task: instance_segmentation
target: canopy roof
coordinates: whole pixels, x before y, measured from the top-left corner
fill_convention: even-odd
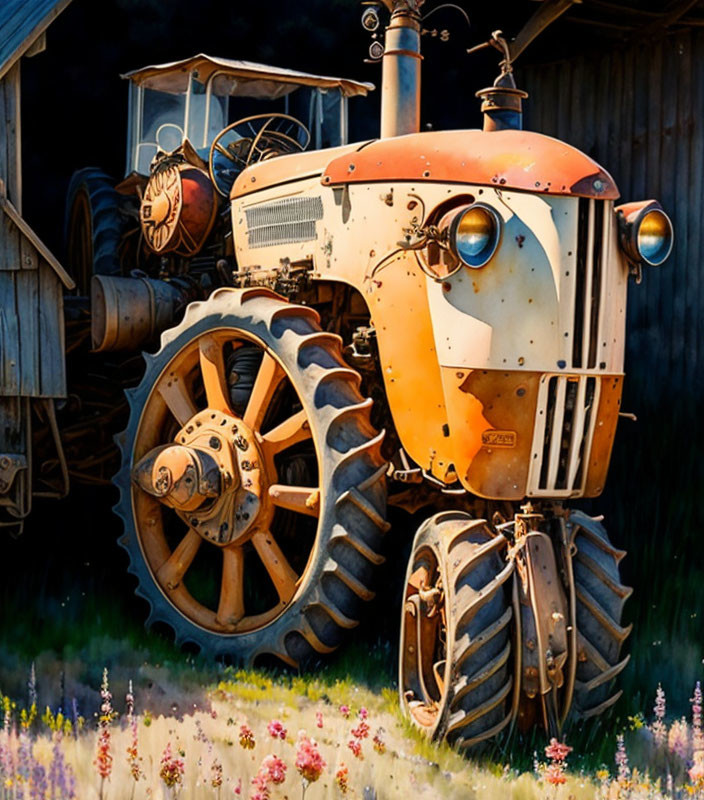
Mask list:
[[[375,88],[373,84],[326,76],[320,76],[288,69],[263,65],[253,62],[218,58],[200,54],[188,59],[159,65],[149,66],[126,73],[121,76],[147,88],[169,93],[186,93],[190,73],[197,69],[199,81],[205,82],[216,72],[214,90],[217,94],[274,99],[285,95],[302,86],[340,89],[345,96],[365,95]]]

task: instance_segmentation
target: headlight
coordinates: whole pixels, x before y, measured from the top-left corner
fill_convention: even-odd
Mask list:
[[[643,263],[653,266],[662,265],[670,254],[674,243],[674,235],[672,222],[656,200],[627,204],[616,209],[618,213],[621,246],[628,257],[635,264]]]
[[[671,221],[662,210],[651,210],[643,216],[638,227],[637,238],[637,248],[643,260],[652,266],[659,266],[668,258],[673,246],[673,229]]]
[[[449,242],[450,246],[459,259],[467,266],[471,268],[479,268],[484,266],[491,258],[496,250],[500,236],[500,220],[496,212],[489,206],[482,204],[474,204],[459,211],[453,218],[449,228]]]

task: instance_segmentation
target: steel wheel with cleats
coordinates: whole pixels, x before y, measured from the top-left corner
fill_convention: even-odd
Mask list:
[[[407,573],[401,624],[399,664],[399,686],[401,707],[413,723],[434,740],[446,739],[462,747],[469,747],[496,735],[508,726],[513,716],[514,684],[511,634],[513,613],[509,589],[514,568],[513,562],[506,562],[501,555],[508,544],[503,537],[494,535],[483,520],[476,520],[463,512],[442,512],[425,521],[416,535]]]
[[[206,652],[252,663],[258,656],[273,655],[290,664],[337,647],[345,631],[358,623],[363,602],[373,598],[372,583],[385,529],[385,465],[379,451],[383,434],[375,432],[368,418],[372,402],[359,394],[360,378],[342,359],[340,338],[320,330],[315,310],[290,304],[266,289],[219,289],[206,301],[190,305],[181,324],[163,335],[160,352],[149,356],[143,382],[128,394],[131,410],[128,428],[118,439],[124,459],[116,481],[121,495],[116,509],[126,528],[120,541],[130,556],[130,571],[138,577],[137,592],[151,603],[150,622],[163,621],[173,628],[178,642],[193,642]]]
[[[619,564],[626,552],[616,549],[611,543],[605,529],[600,522],[579,511],[571,511],[568,524],[574,543],[573,565],[575,584],[577,628],[578,632],[576,677],[573,710],[576,717],[584,719],[600,715],[618,700],[623,691],[612,692],[614,680],[627,664],[631,656],[621,657],[622,647],[633,626],[621,626],[623,607],[633,590],[620,582]]]

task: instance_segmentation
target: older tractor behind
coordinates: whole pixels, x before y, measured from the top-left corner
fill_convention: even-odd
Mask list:
[[[614,703],[613,680],[624,667],[622,609],[630,593],[618,576],[622,556],[599,521],[571,508],[572,500],[602,493],[618,419],[623,378],[626,291],[630,272],[640,281],[642,264],[661,265],[672,247],[672,224],[655,200],[615,207],[618,191],[611,176],[590,158],[563,142],[521,129],[523,93],[514,86],[509,48],[497,33],[491,42],[505,53],[498,81],[480,92],[485,129],[419,133],[421,0],[388,0],[389,22],[384,46],[381,135],[377,141],[346,143],[346,96],[366,93],[370,86],[202,56],[132,73],[129,177],[115,190],[124,197],[122,218],[132,219],[105,275],[98,257],[97,225],[82,224],[93,196],[69,215],[79,247],[74,264],[92,277],[93,343],[98,350],[133,350],[162,335],[138,386],[128,392],[130,421],[118,440],[123,462],[116,479],[130,568],[151,608],[150,620],[169,623],[179,642],[193,642],[211,654],[249,661],[270,654],[294,666],[331,651],[354,629],[374,594],[375,572],[383,560],[388,505],[430,514],[415,536],[402,597],[399,681],[401,705],[427,735],[472,746],[517,724],[557,732],[569,715],[597,716]],[[255,107],[229,125],[228,103],[245,99]],[[261,98],[284,106],[262,112]],[[302,116],[293,96],[303,91]]]

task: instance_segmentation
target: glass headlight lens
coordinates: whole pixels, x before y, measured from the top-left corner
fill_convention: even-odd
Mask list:
[[[644,215],[638,227],[637,240],[637,248],[642,260],[653,266],[658,266],[666,260],[673,248],[673,230],[671,222],[664,212],[654,209]]]
[[[471,206],[459,213],[453,221],[450,234],[452,246],[463,263],[472,268],[478,268],[484,266],[493,255],[498,244],[500,233],[500,221],[496,212],[488,206],[477,204]]]

